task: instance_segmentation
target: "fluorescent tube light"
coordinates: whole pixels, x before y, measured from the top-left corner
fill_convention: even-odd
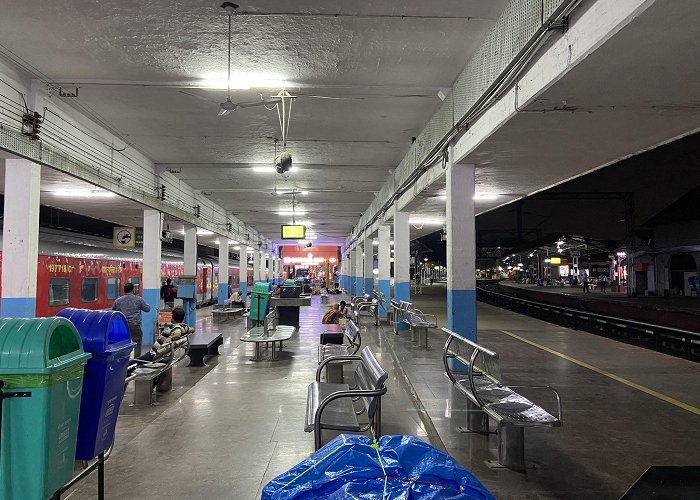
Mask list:
[[[295,209],[294,213],[290,210],[281,210],[277,211],[277,215],[284,216],[290,216],[305,215],[307,211],[303,210]]]
[[[433,224],[437,225],[444,224],[444,219],[440,218],[423,218],[418,217],[414,218],[409,218],[409,223],[412,224],[416,224],[418,225],[423,224],[431,225]]]
[[[115,193],[108,191],[100,189],[94,189],[92,190],[57,190],[51,192],[56,196],[64,197],[87,198],[107,198],[116,196]]]

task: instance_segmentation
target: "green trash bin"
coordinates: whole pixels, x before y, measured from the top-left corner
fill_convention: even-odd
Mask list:
[[[2,403],[2,421],[0,425],[0,499],[44,500],[73,478],[74,465],[84,366],[91,354],[83,352],[81,338],[72,323],[64,318],[40,318],[36,319],[0,319],[0,380],[4,382],[3,392],[31,392],[29,397],[6,398]]]
[[[266,315],[269,309],[271,290],[271,285],[266,282],[258,282],[254,284],[250,297],[250,305],[249,316],[252,321],[260,322],[264,321]]]

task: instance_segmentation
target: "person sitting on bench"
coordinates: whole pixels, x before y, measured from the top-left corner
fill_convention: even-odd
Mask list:
[[[155,340],[151,350],[147,353],[138,357],[139,360],[144,361],[153,361],[159,349],[171,342],[177,340],[183,336],[194,332],[195,330],[189,326],[183,323],[185,315],[184,309],[178,305],[172,312],[172,319],[173,323],[167,325]]]
[[[178,339],[184,335],[194,333],[195,329],[184,323],[185,315],[185,310],[179,306],[173,309],[172,314],[172,324],[167,325],[162,332],[154,342],[150,354],[155,355],[160,348],[169,343]]]

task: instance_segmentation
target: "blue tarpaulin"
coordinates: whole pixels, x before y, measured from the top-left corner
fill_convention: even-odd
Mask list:
[[[394,500],[423,499],[438,500],[479,499],[490,500],[495,498],[479,482],[474,476],[447,454],[412,436],[383,436],[377,441],[362,435],[340,435],[308,458],[268,483],[262,492],[262,500],[301,499],[360,499]]]

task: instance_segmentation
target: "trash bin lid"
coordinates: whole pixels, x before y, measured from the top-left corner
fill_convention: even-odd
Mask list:
[[[131,344],[128,323],[122,312],[109,310],[93,310],[73,308],[66,308],[59,312],[56,316],[66,318],[75,326],[82,340],[84,350],[93,354],[108,353]]]
[[[72,365],[79,361],[86,361],[90,354],[84,353],[80,337],[74,325],[68,319],[55,317],[56,318],[16,319],[0,319],[0,374],[45,373],[51,373]]]
[[[253,288],[252,293],[263,295],[269,295],[270,293],[270,284],[265,282],[258,282],[254,284]]]

